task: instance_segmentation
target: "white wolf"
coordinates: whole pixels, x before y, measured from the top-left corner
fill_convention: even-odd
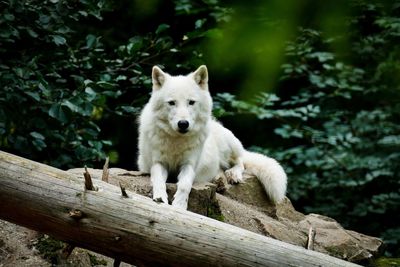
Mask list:
[[[168,174],[177,173],[177,190],[171,205],[187,210],[188,197],[194,181],[211,181],[223,169],[229,182],[237,183],[242,181],[242,175],[244,171],[258,177],[272,201],[276,203],[284,199],[287,183],[287,178],[284,171],[277,161],[263,155],[246,151],[239,140],[229,130],[225,128],[212,117],[212,101],[208,88],[208,71],[205,65],[199,67],[196,71],[185,76],[172,76],[164,72],[157,66],[153,66],[152,73],[153,91],[150,99],[142,111],[139,121],[139,151],[138,164],[140,171],[150,173],[153,190],[153,200],[168,203],[168,197],[166,191],[166,183]]]

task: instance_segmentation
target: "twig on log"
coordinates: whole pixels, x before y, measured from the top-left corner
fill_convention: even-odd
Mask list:
[[[85,170],[84,174],[85,182],[85,187],[87,190],[96,191],[98,190],[94,187],[91,177],[91,176],[88,171],[87,168],[86,164],[85,166]]]
[[[77,220],[81,219],[83,217],[83,213],[79,210],[72,210],[70,211],[69,212],[69,217],[70,217]]]
[[[121,260],[117,259],[114,259],[113,267],[119,267],[121,263]]]
[[[314,245],[316,233],[316,230],[311,226],[309,229],[308,237],[307,242],[306,248],[309,250],[314,250]]]
[[[121,182],[119,182],[120,187],[121,191],[123,197],[128,198],[129,197],[127,193],[126,192],[125,187],[122,186]]]
[[[108,182],[109,174],[109,157],[106,157],[106,159],[105,163],[103,167],[102,180],[103,181],[108,183],[109,181]]]

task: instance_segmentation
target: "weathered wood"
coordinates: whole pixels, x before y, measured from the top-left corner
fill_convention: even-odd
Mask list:
[[[109,157],[106,157],[106,159],[105,163],[103,167],[102,180],[103,181],[108,183],[109,173]]]
[[[96,190],[96,189],[93,184],[90,173],[87,171],[87,167],[85,166],[84,178],[85,180],[85,188],[88,190]]]
[[[306,248],[310,250],[314,250],[314,245],[315,241],[316,231],[313,227],[310,227],[309,230],[307,242]]]
[[[358,265],[276,240],[190,212],[176,209],[171,206],[155,203],[151,199],[129,192],[129,198],[121,196],[121,188],[96,180],[97,191],[86,190],[82,179],[63,171],[0,151],[0,218],[43,232],[72,244],[139,266],[314,266],[358,266]]]

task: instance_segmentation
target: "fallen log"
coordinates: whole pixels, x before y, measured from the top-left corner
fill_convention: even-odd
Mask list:
[[[179,210],[164,204],[158,204],[147,198],[128,191],[128,197],[122,196],[120,188],[101,181],[95,181],[95,191],[85,189],[84,181],[64,171],[0,151],[0,218],[51,235],[68,243],[94,251],[137,266],[359,266],[333,257],[276,240],[190,212]]]

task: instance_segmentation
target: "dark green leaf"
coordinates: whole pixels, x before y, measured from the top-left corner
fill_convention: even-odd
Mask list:
[[[41,100],[39,93],[35,92],[24,92],[28,95],[31,96],[34,100],[39,101]]]
[[[63,36],[57,35],[54,35],[52,36],[53,38],[54,43],[58,46],[67,44],[66,43],[66,39]]]
[[[67,118],[63,109],[61,105],[62,104],[56,103],[54,105],[53,103],[48,112],[48,113],[50,116],[58,120],[63,123],[65,123],[67,122]]]
[[[91,34],[90,34],[86,36],[86,44],[87,48],[91,49],[91,48],[95,47],[97,41],[97,37]]]
[[[36,139],[44,140],[45,138],[43,135],[37,132],[31,132],[30,135]]]
[[[160,24],[156,30],[156,33],[157,35],[161,33],[166,31],[166,30],[170,28],[170,25],[166,24]]]

